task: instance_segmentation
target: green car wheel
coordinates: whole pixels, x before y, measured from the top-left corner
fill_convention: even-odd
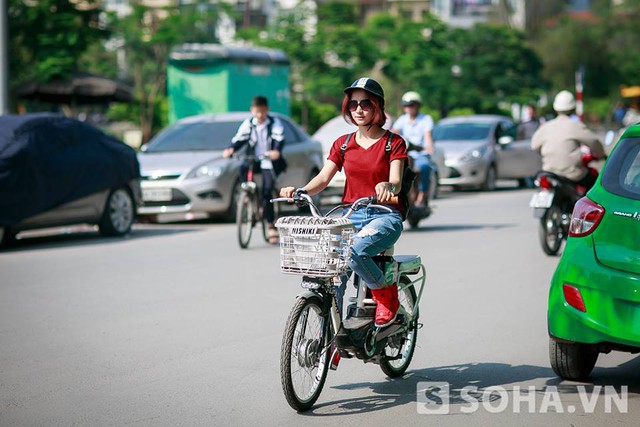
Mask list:
[[[549,356],[552,369],[559,377],[569,380],[579,381],[587,378],[593,370],[599,354],[595,347],[587,344],[560,342],[550,338],[549,343]]]

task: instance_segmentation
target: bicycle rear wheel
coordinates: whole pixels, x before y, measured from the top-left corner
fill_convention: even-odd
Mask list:
[[[403,334],[396,335],[389,338],[380,362],[380,366],[383,372],[392,379],[403,375],[408,368],[413,356],[416,344],[417,334],[417,319],[414,319],[407,332]],[[404,274],[400,279],[398,287],[400,304],[408,315],[414,315],[417,309],[416,304],[417,297],[414,286],[404,287],[412,281]]]
[[[253,227],[253,210],[254,196],[246,191],[242,191],[239,196],[236,214],[236,220],[238,236],[238,240],[240,247],[244,249],[247,248],[250,241]]]
[[[328,370],[330,354],[327,333],[329,328],[326,319],[323,315],[322,302],[319,298],[314,297],[310,298],[299,298],[293,308],[288,318],[282,343],[280,364],[281,382],[286,399],[290,406],[297,411],[305,411],[310,409],[319,397],[325,382]]]

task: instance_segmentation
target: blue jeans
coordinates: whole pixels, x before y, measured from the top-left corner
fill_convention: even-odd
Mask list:
[[[428,195],[429,191],[431,177],[431,173],[433,168],[429,154],[421,154],[413,158],[413,168],[419,171],[419,190],[425,193],[425,195]]]
[[[350,218],[358,232],[354,235],[349,262],[349,266],[365,283],[370,289],[378,289],[386,287],[384,273],[373,260],[372,257],[393,246],[400,236],[403,229],[403,223],[400,212],[394,209],[392,213],[376,208],[367,208],[354,212]],[[342,300],[346,289],[347,275],[342,278],[342,283],[336,291],[339,309],[342,307]]]

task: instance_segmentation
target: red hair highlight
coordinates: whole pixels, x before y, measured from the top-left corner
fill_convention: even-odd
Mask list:
[[[384,100],[382,100],[377,96],[371,94],[365,91],[369,100],[370,100],[373,105],[373,115],[371,125],[376,124],[381,127],[386,123],[386,117],[384,111]],[[352,118],[351,113],[348,109],[347,105],[351,98],[351,91],[345,95],[342,104],[341,110],[343,116],[348,123],[355,124]]]

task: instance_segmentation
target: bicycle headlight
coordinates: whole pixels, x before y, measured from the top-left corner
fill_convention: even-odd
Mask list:
[[[196,167],[187,174],[186,178],[188,179],[209,177],[214,178],[218,177],[222,174],[223,168],[214,164],[214,162],[208,162],[203,164]]]

